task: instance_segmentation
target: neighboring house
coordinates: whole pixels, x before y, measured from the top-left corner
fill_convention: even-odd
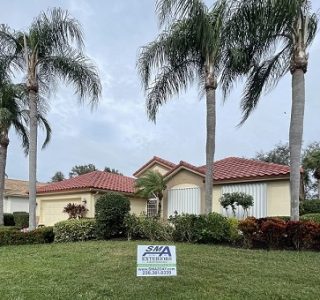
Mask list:
[[[68,219],[68,214],[63,212],[64,207],[69,203],[83,204],[88,208],[87,217],[94,217],[94,211],[96,199],[103,194],[107,192],[118,192],[123,194],[129,198],[131,206],[131,212],[138,214],[146,210],[146,200],[135,197],[134,183],[136,179],[112,173],[100,171],[95,171],[59,182],[48,184],[37,189],[37,208],[38,224],[53,225],[59,221]]]
[[[28,212],[29,210],[28,187],[28,181],[19,180],[11,179],[5,179],[4,205],[4,212],[7,213],[12,213],[17,211],[21,211]],[[38,187],[44,184],[37,184]]]
[[[213,211],[226,214],[220,204],[219,199],[224,193],[235,192],[244,192],[253,196],[255,205],[250,209],[249,214],[257,217],[274,216],[290,216],[290,200],[289,167],[281,165],[233,157],[214,162]],[[81,203],[86,205],[89,210],[88,217],[94,217],[94,208],[96,199],[102,194],[109,191],[114,191],[122,193],[130,198],[131,206],[131,212],[138,214],[144,212],[155,215],[157,206],[154,199],[147,200],[136,197],[134,188],[135,178],[99,171],[95,171],[90,173],[37,188],[37,215],[39,219],[39,224],[52,225],[58,221],[67,219],[68,215],[62,212],[64,207],[69,203]],[[163,197],[162,214],[165,219],[176,212],[181,213],[190,213],[199,214],[204,213],[205,193],[205,166],[195,166],[181,160],[178,165],[158,157],[154,157],[133,174],[136,178],[144,175],[147,170],[156,170],[168,179],[167,186]]]
[[[230,157],[214,162],[213,211],[220,213],[227,214],[220,205],[219,199],[224,193],[237,192],[244,192],[253,196],[254,200],[254,206],[249,210],[249,214],[256,217],[275,216],[290,216],[290,168],[287,166],[234,157]],[[162,209],[162,213],[165,219],[176,212],[181,213],[189,213],[200,214],[205,212],[205,178],[206,166],[197,167],[181,160],[179,164],[174,164],[158,157],[154,157],[133,174],[138,178],[143,175],[147,170],[157,170],[168,179],[167,188],[164,193]],[[239,217],[242,217],[242,212],[238,211]],[[151,200],[150,205],[155,205]]]

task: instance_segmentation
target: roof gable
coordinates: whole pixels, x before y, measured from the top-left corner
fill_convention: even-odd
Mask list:
[[[156,156],[154,156],[154,157],[137,170],[133,175],[136,177],[137,177],[147,170],[154,166],[154,165],[158,165],[165,168],[168,172],[169,171],[175,167],[176,165],[173,163]]]

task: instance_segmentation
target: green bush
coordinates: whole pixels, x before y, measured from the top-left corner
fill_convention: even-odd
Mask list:
[[[4,226],[15,226],[14,218],[13,214],[9,213],[4,213]]]
[[[93,219],[72,219],[68,220],[59,222],[54,225],[55,242],[67,242],[84,241],[96,239],[96,221]]]
[[[173,233],[173,237],[175,241],[183,241],[203,243],[219,243],[231,241],[231,226],[227,218],[217,213],[211,213],[207,215],[198,215],[188,214],[176,215],[170,218],[169,221],[173,226],[174,230]]]
[[[29,226],[29,214],[26,212],[13,212],[14,221],[15,225],[18,229],[28,228]]]
[[[309,213],[311,214],[306,214],[300,217],[300,220],[312,221],[316,223],[320,223],[320,213]]]
[[[0,231],[0,246],[9,245],[35,244],[48,243],[52,243],[54,239],[53,227],[44,227],[28,232],[22,232],[18,230],[12,230]]]
[[[308,214],[313,213],[320,213],[320,200],[306,200],[300,203],[300,215]]]
[[[95,215],[96,221],[97,237],[100,239],[110,239],[108,238],[123,236],[125,233],[124,217],[129,213],[130,209],[130,201],[126,197],[121,194],[115,193],[108,193],[98,198],[95,207]]]
[[[243,236],[241,232],[238,227],[239,225],[239,220],[234,218],[228,218],[228,222],[230,227],[230,240],[233,245],[238,246],[242,245],[243,241]]]
[[[137,216],[133,214],[128,214],[125,218],[124,222],[128,236],[128,239],[143,239],[151,241],[173,241],[173,228],[171,225],[160,220],[156,217],[148,217],[145,215]]]
[[[173,226],[174,228],[173,234],[173,238],[175,241],[184,242],[184,241],[189,242],[196,242],[198,239],[197,231],[195,229],[197,225],[199,217],[198,215],[192,214],[180,214],[182,215],[175,214],[174,216],[170,216],[169,221]]]
[[[16,230],[18,229],[14,226],[0,226],[0,231],[9,231]]]
[[[198,243],[218,243],[229,242],[231,233],[230,232],[230,225],[227,218],[217,213],[212,212],[207,215],[201,215],[197,221],[195,230],[198,237]]]

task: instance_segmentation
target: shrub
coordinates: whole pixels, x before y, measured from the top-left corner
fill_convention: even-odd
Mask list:
[[[19,229],[28,228],[29,226],[29,214],[26,212],[13,212],[15,226]]]
[[[220,202],[223,208],[225,208],[227,211],[230,206],[234,217],[236,210],[236,206],[240,206],[244,209],[244,214],[248,214],[248,209],[253,206],[253,198],[252,196],[242,192],[235,192],[231,193],[226,193],[220,198]]]
[[[306,214],[300,217],[300,220],[311,221],[315,222],[320,224],[320,213],[314,213],[310,214]]]
[[[22,232],[18,230],[14,230],[0,231],[0,246],[9,245],[33,244],[49,243],[53,243],[54,237],[53,228],[51,227],[44,227],[28,232]]]
[[[85,206],[81,204],[69,203],[68,203],[66,207],[65,206],[63,212],[66,213],[68,213],[69,217],[69,219],[83,218],[86,214],[88,210]]]
[[[117,237],[121,236],[125,234],[124,217],[129,213],[130,209],[130,201],[124,196],[120,194],[116,193],[108,193],[98,198],[95,207],[95,214],[97,226],[97,237],[100,239],[108,239],[113,237]]]
[[[4,213],[4,226],[15,226],[14,218],[13,214],[9,213]]]
[[[177,213],[169,218],[169,222],[173,225],[174,229],[173,234],[173,238],[175,241],[184,242],[184,241],[189,242],[196,242],[198,239],[197,233],[195,229],[196,228],[199,217],[198,215],[192,214],[184,214],[178,215]]]
[[[300,213],[301,215],[305,214],[316,213],[320,213],[320,200],[306,200],[300,203]]]
[[[96,221],[93,219],[72,219],[68,220],[59,222],[54,225],[55,242],[68,242],[83,241],[96,239]]]
[[[248,218],[245,220],[240,222],[239,228],[243,233],[245,240],[245,244],[250,247],[258,248],[297,249],[295,250],[308,249],[320,250],[320,225],[311,221],[285,221],[278,218],[264,218],[258,219],[252,218]]]
[[[144,239],[152,241],[173,241],[173,227],[169,224],[164,222],[160,220],[156,217],[147,217],[146,215],[142,215],[138,217],[133,214],[128,214],[125,218],[125,226],[127,230],[128,239]]]
[[[228,221],[230,229],[230,240],[233,245],[238,246],[242,245],[243,243],[243,236],[240,231],[239,228],[239,220],[238,220],[234,218],[228,218]]]

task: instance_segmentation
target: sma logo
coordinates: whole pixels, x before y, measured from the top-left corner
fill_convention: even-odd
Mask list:
[[[143,255],[141,256],[155,255],[159,255],[159,257],[163,256],[167,255],[165,256],[171,257],[171,254],[169,246],[148,246]]]

